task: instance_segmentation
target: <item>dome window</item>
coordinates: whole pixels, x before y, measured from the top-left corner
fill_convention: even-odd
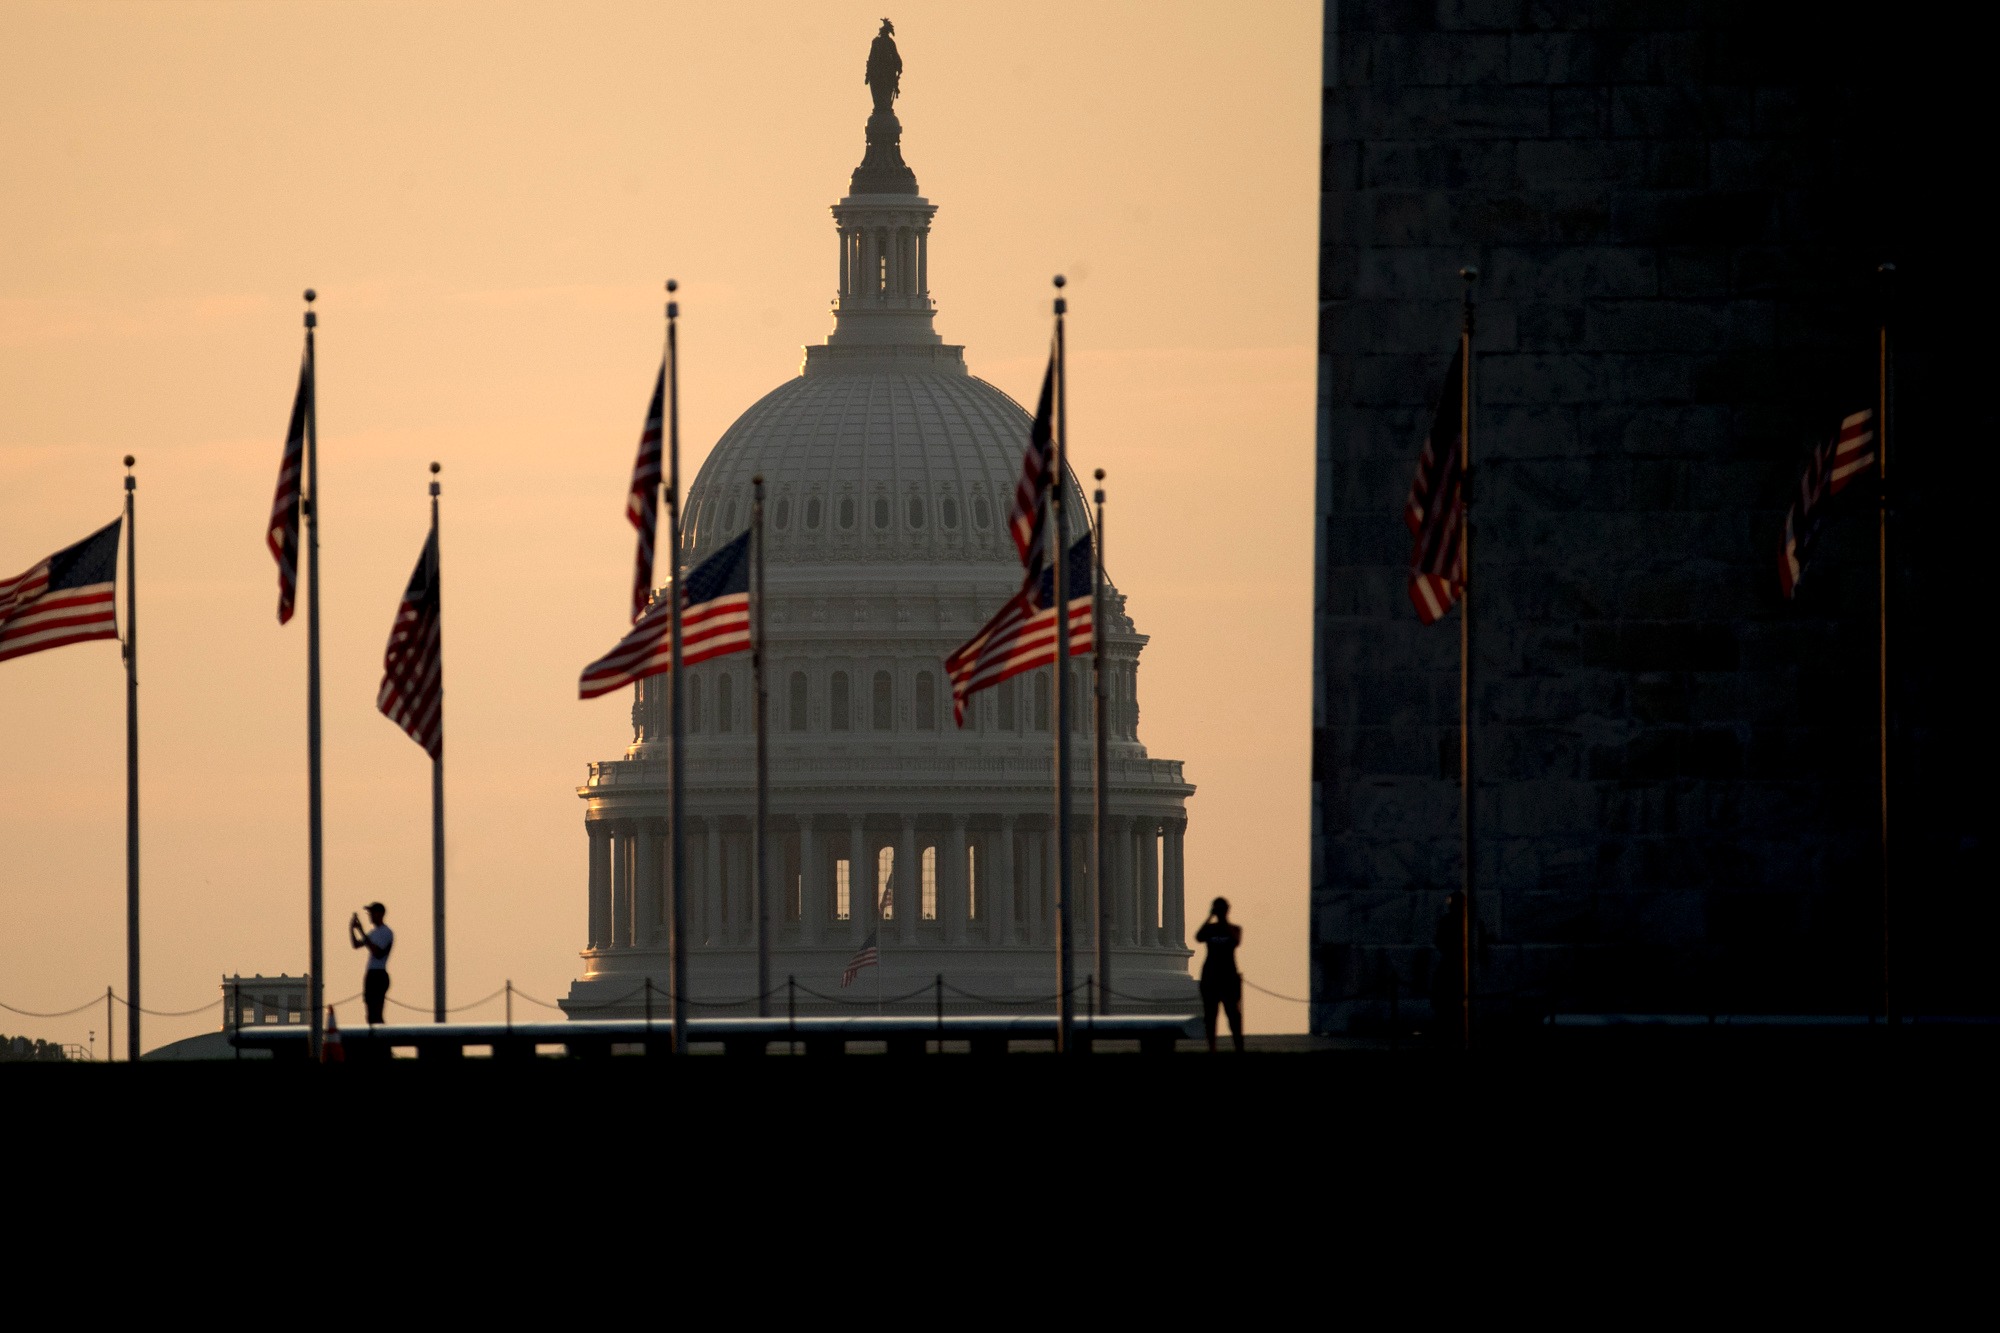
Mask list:
[[[778,500],[775,510],[775,525],[778,530],[785,530],[789,527],[790,509],[790,500],[787,498]]]
[[[839,513],[839,527],[844,530],[852,530],[856,524],[855,504],[852,497],[841,497]]]
[[[986,497],[981,495],[975,497],[973,501],[973,518],[976,526],[983,529],[991,526],[992,520],[991,508]]]
[[[874,502],[873,509],[873,522],[876,529],[885,531],[890,525],[890,505],[887,497],[877,496]]]
[[[908,497],[907,512],[909,526],[913,529],[920,529],[924,527],[925,511],[923,501],[919,495],[913,494]]]
[[[820,499],[815,496],[808,499],[806,503],[804,519],[806,528],[810,530],[818,530],[820,526],[822,513]]]
[[[958,508],[955,500],[949,496],[940,500],[940,518],[942,527],[948,530],[955,530],[958,526]]]

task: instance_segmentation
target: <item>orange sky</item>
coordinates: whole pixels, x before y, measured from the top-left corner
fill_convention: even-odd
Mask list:
[[[417,1004],[430,994],[428,761],[372,707],[389,619],[423,537],[427,462],[444,464],[452,998],[472,1000],[505,981],[552,1001],[577,973],[585,923],[584,766],[630,739],[624,698],[580,704],[575,675],[623,630],[631,545],[622,492],[660,343],[660,281],[681,280],[685,462],[691,473],[735,414],[789,375],[829,327],[837,247],[828,211],[860,157],[868,97],[860,77],[881,4],[38,4],[17,0],[0,13],[0,574],[14,574],[117,514],[122,453],[139,455],[145,986],[148,1008],[204,1010],[146,1023],[147,1046],[216,1026],[219,974],[304,970],[306,945],[304,616],[280,629],[264,530],[299,353],[300,289],[319,289],[329,994],[360,989],[341,927],[354,906],[380,896],[401,928],[396,996]],[[1237,902],[1249,980],[1294,996],[1305,989],[1319,6],[1309,0],[1231,6],[1148,4],[898,5],[905,155],[938,211],[930,262],[940,330],[981,377],[1030,400],[1046,343],[1050,274],[1071,277],[1072,463],[1109,469],[1113,572],[1144,632],[1141,734],[1153,754],[1187,761],[1189,922],[1217,892]],[[123,709],[117,646],[93,642],[0,665],[0,1003],[54,1011],[124,982]],[[57,1021],[0,1013],[0,1031],[104,1044],[103,1006]],[[1247,995],[1252,1030],[1303,1031],[1303,1006]]]

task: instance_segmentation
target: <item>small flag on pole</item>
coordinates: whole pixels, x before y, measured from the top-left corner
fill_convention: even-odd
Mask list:
[[[1027,573],[1026,582],[1032,583],[1046,563],[1046,532],[1053,465],[1053,392],[1056,363],[1052,353],[1042,386],[1028,446],[1022,459],[1022,470],[1007,524]]]
[[[720,656],[751,649],[749,598],[749,535],[747,531],[713,554],[687,575],[682,614],[683,665],[690,666]],[[580,699],[593,698],[671,669],[670,640],[670,602],[665,594],[655,599],[628,633],[608,654],[585,668],[580,681]]]
[[[1815,448],[1801,478],[1798,496],[1786,514],[1779,572],[1782,592],[1787,599],[1792,598],[1810,562],[1828,502],[1856,477],[1874,466],[1876,459],[1873,408],[1845,416],[1833,439]]]
[[[1443,617],[1457,601],[1463,586],[1462,540],[1464,512],[1463,473],[1461,465],[1463,349],[1453,356],[1434,418],[1419,458],[1416,475],[1406,504],[1405,523],[1415,540],[1410,560],[1409,594],[1423,624],[1430,625]]]
[[[955,721],[962,728],[970,695],[1027,671],[1049,665],[1055,660],[1057,633],[1054,605],[1053,572],[1044,568],[1032,592],[1027,587],[1008,601],[976,635],[945,660],[946,671],[952,683]],[[1091,539],[1087,534],[1071,546],[1067,561],[1067,604],[1071,656],[1089,655],[1093,647],[1093,567]]]
[[[442,756],[441,604],[435,533],[428,538],[395,616],[384,659],[384,674],[378,694],[377,708],[399,726],[435,759]]]
[[[117,560],[122,518],[81,541],[59,551],[13,579],[0,580],[0,661],[82,641],[117,638],[115,601]]]
[[[626,516],[638,533],[631,617],[636,623],[644,613],[653,589],[654,550],[658,505],[658,489],[662,479],[662,428],[665,385],[665,367],[663,363],[650,403],[631,479]]]
[[[878,933],[871,930],[861,947],[849,960],[842,975],[841,986],[846,989],[852,984],[862,970],[879,965]]]
[[[279,596],[278,619],[282,625],[293,616],[297,579],[302,473],[306,428],[313,390],[310,359],[302,362],[299,382],[286,438],[267,534],[267,544],[278,566]]]

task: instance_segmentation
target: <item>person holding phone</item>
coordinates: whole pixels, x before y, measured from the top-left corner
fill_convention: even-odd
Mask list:
[[[394,932],[385,924],[386,908],[381,902],[375,902],[365,906],[371,922],[371,928],[363,932],[359,913],[353,914],[350,920],[350,944],[355,949],[367,948],[369,957],[365,973],[363,994],[368,1023],[372,1026],[384,1023],[384,1007],[390,983],[387,965],[394,942]]]
[[[1241,1008],[1242,980],[1235,963],[1236,951],[1242,940],[1242,928],[1228,921],[1229,902],[1219,896],[1213,901],[1210,914],[1195,934],[1196,941],[1207,945],[1199,983],[1208,1049],[1211,1054],[1216,1052],[1218,1006],[1228,1017],[1235,1050],[1239,1055],[1245,1050]]]

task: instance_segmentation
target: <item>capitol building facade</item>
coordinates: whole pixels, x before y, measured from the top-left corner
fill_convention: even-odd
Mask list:
[[[787,978],[801,1013],[922,990],[926,1011],[941,975],[951,1009],[1049,1012],[1056,987],[1050,670],[1033,671],[974,697],[961,729],[942,662],[1021,586],[1022,569],[1004,524],[1031,424],[1028,412],[998,388],[968,373],[961,348],[941,341],[929,292],[928,241],[934,212],[900,153],[900,125],[878,87],[865,158],[833,212],[839,238],[838,296],[827,342],[807,348],[802,372],[748,408],[716,444],[688,492],[682,559],[688,569],[749,526],[753,475],[765,479],[770,779],[768,850],[775,1013],[784,1013]],[[636,1016],[650,998],[663,1014],[669,971],[667,912],[667,676],[638,686],[631,743],[622,757],[592,763],[581,795],[588,838],[588,941],[564,1007],[572,1017]],[[1110,855],[1102,888],[1112,897],[1112,1011],[1194,1005],[1185,938],[1184,843],[1188,786],[1179,761],[1150,757],[1139,735],[1138,666],[1145,643],[1115,590],[1108,592]],[[687,994],[694,1014],[755,1014],[757,948],[751,860],[754,760],[750,657],[737,654],[689,669],[685,697]],[[1091,659],[1073,657],[1075,975],[1093,972]],[[842,970],[873,931],[881,963],[843,991]],[[1072,478],[1070,514],[1086,512]]]

